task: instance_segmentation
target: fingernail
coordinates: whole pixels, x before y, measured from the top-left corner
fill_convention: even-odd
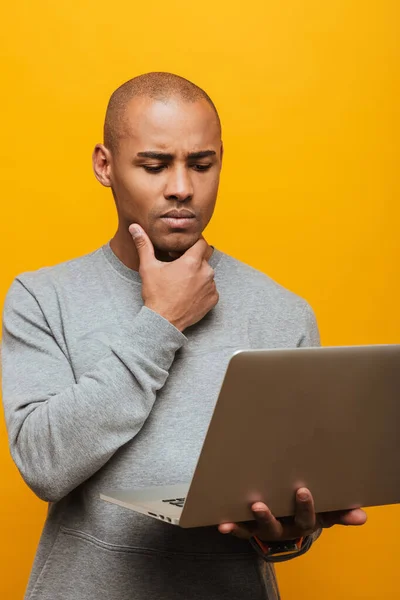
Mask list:
[[[223,534],[227,534],[231,533],[231,530],[229,529],[225,529],[221,530],[222,529],[218,530],[221,531],[219,532]]]
[[[305,501],[309,499],[309,494],[307,492],[303,491],[298,493],[298,497],[301,501]]]
[[[141,236],[141,228],[136,225],[131,225],[129,229],[130,232],[133,238],[136,238]]]
[[[253,510],[253,512],[260,516],[264,516],[267,515],[267,511],[264,509],[257,509]]]

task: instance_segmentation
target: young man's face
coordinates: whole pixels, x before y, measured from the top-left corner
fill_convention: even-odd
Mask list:
[[[127,108],[125,133],[118,142],[118,150],[110,155],[110,179],[118,211],[120,227],[127,230],[130,224],[138,222],[144,229],[159,252],[184,252],[196,242],[212,216],[217,196],[221,166],[221,138],[219,124],[212,108],[204,99],[193,102],[186,102],[175,98],[164,102],[139,97],[132,100]]]

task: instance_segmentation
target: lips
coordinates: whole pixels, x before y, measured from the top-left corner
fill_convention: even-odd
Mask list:
[[[161,217],[164,222],[172,229],[178,229],[182,230],[190,228],[196,221],[195,216],[192,212],[185,209],[179,210],[171,210],[166,213]]]
[[[173,210],[169,211],[163,215],[162,214],[162,218],[182,219],[191,218],[195,218],[195,216],[191,211],[184,209],[180,209],[182,210]]]

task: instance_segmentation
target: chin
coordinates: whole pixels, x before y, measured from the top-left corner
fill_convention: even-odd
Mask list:
[[[200,233],[192,234],[185,234],[180,233],[178,234],[173,234],[163,239],[158,239],[152,240],[155,248],[159,251],[165,253],[173,252],[182,253],[186,252],[190,248],[200,239],[201,235]]]

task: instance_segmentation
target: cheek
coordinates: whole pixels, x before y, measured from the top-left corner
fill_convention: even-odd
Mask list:
[[[149,178],[144,177],[140,172],[132,171],[123,174],[122,176],[118,178],[118,186],[120,191],[124,198],[131,199],[139,198],[147,196],[152,191],[153,187],[149,181]]]
[[[118,175],[115,179],[114,191],[117,197],[118,204],[120,208],[129,212],[135,211],[135,213],[152,210],[150,209],[157,201],[160,195],[160,182],[155,178],[151,178],[145,173],[140,171],[132,170]]]
[[[220,179],[220,173],[216,171],[215,171],[209,181],[208,184],[210,192],[211,195],[216,196],[218,190]]]
[[[219,184],[219,177],[217,176],[208,181],[206,185],[199,186],[200,195],[203,199],[201,211],[205,214],[209,215],[213,211],[215,204],[217,196]]]

